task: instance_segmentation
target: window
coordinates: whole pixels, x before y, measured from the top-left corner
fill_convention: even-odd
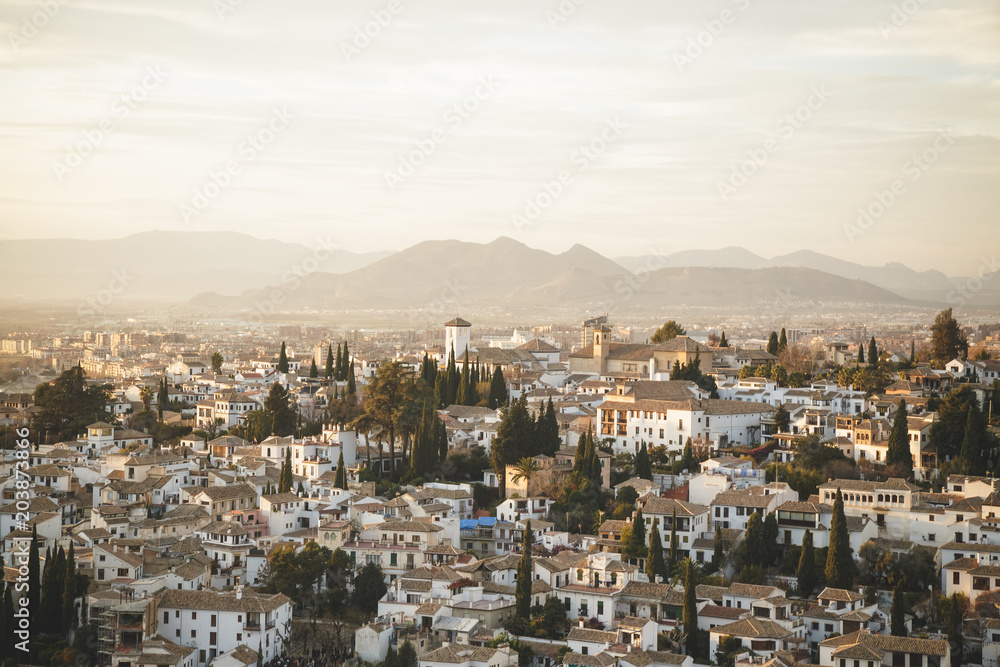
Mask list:
[[[952,579],[953,586],[954,585],[959,585],[960,583],[960,573],[958,572],[953,572]]]
[[[577,581],[582,581],[583,579],[583,572],[580,568],[577,571]]]
[[[169,612],[165,611],[163,613],[163,621],[164,625],[169,623]]]
[[[604,611],[604,602],[600,600],[597,603],[597,613],[598,615],[602,615]]]
[[[216,640],[216,633],[211,631],[210,636],[210,645],[214,645],[217,643]]]
[[[197,630],[193,629],[191,631],[191,638],[196,638],[196,631]]]

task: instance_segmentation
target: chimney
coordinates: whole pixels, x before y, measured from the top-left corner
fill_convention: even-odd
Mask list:
[[[235,588],[235,596],[237,600],[241,600],[243,595],[243,587],[241,584],[237,584]]]

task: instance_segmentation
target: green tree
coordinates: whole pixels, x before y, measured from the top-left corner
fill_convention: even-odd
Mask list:
[[[536,441],[539,452],[547,456],[554,457],[560,448],[562,443],[555,409],[551,398],[549,398],[546,405],[543,407],[536,425]]]
[[[931,359],[939,363],[946,363],[956,358],[964,358],[968,351],[968,344],[967,339],[959,324],[952,314],[952,309],[948,308],[937,315],[931,329],[931,340],[930,353]]]
[[[278,486],[278,493],[287,493],[291,491],[293,483],[293,477],[291,459],[291,447],[286,447],[285,459],[280,472]]]
[[[643,518],[641,505],[636,511],[627,536],[623,533],[622,538],[622,545],[623,551],[628,558],[638,559],[646,556],[648,552],[646,540],[644,517]]]
[[[886,464],[904,467],[912,475],[912,458],[908,430],[908,414],[905,399],[899,399],[891,431],[889,436],[887,448]]]
[[[963,385],[947,394],[936,410],[936,418],[931,426],[930,435],[931,441],[936,445],[939,457],[944,458],[949,456],[958,457],[964,442],[969,410],[975,405],[978,410],[978,400],[974,391],[967,385]]]
[[[798,566],[797,573],[797,585],[798,593],[801,597],[806,598],[810,597],[815,589],[817,581],[815,554],[813,546],[813,537],[811,531],[807,529],[804,534]]]
[[[877,344],[874,336],[872,336],[868,344],[868,363],[872,365],[878,364],[879,360],[879,354]]]
[[[976,403],[974,400],[968,408],[966,424],[962,447],[959,459],[959,468],[963,474],[980,476],[985,474],[984,450],[987,445],[987,437],[986,424]]]
[[[779,354],[787,348],[788,344],[786,330],[785,328],[781,328],[780,335],[778,341],[777,353]]]
[[[77,595],[77,571],[76,567],[74,545],[71,540],[66,557],[64,578],[62,615],[62,627],[65,632],[69,632],[76,629],[77,621],[75,602]]]
[[[280,373],[287,373],[289,370],[289,364],[286,351],[286,343],[283,341],[280,349],[277,366],[277,371]]]
[[[311,364],[309,374],[309,378],[318,378],[318,369],[314,358],[311,360]]]
[[[825,573],[828,587],[834,588],[849,589],[853,583],[855,567],[844,510],[843,495],[838,487],[834,507],[830,530],[829,543]]]
[[[28,589],[28,607],[30,617],[36,618],[39,611],[41,589],[40,572],[40,564],[39,543],[37,535],[37,527],[33,524],[32,531],[31,544],[29,548],[28,571],[27,585]]]
[[[772,331],[769,337],[766,349],[767,352],[772,355],[777,356],[779,349],[779,341],[777,332]]]
[[[215,374],[221,373],[222,366],[224,361],[223,355],[218,351],[217,351],[211,355],[211,366]]]
[[[724,541],[721,530],[721,525],[717,523],[714,538],[714,545],[712,565],[714,569],[721,570],[722,568],[724,557]]]
[[[866,362],[865,352],[865,348],[863,344],[859,344],[858,354],[857,359],[857,364],[865,364]]]
[[[271,422],[271,433],[282,437],[294,434],[296,429],[297,413],[291,401],[290,395],[286,387],[279,382],[275,382],[271,386],[268,396],[265,400],[264,407],[265,419]]]
[[[661,541],[658,520],[654,520],[650,536],[646,565],[646,572],[651,582],[657,582],[657,576],[660,582],[666,582],[668,578],[668,573],[664,557],[664,552]]]
[[[662,343],[680,336],[686,335],[686,330],[673,320],[669,320],[659,327],[650,338],[650,343]]]
[[[32,430],[46,438],[55,438],[59,440],[68,440],[76,438],[91,423],[105,420],[108,415],[107,409],[110,399],[111,385],[104,384],[88,386],[85,373],[80,366],[74,366],[62,372],[60,376],[51,382],[37,385],[33,397],[37,410],[32,416]]]
[[[744,565],[752,565],[765,564],[767,556],[767,548],[763,522],[760,513],[754,512],[748,519],[745,531],[744,541],[742,547],[742,554],[741,563]]]
[[[724,348],[729,348],[729,343],[726,337],[725,331],[722,330],[719,345],[719,347]]]
[[[346,339],[343,343],[342,363],[340,373],[337,380],[344,381],[349,380],[349,377],[353,375],[353,362],[351,358],[347,340]]]
[[[374,563],[368,563],[362,568],[355,578],[354,583],[354,592],[352,596],[352,604],[360,611],[367,616],[372,616],[377,612],[379,600],[384,596],[387,590],[383,573],[380,567]]]
[[[531,457],[538,454],[534,443],[535,425],[528,411],[526,398],[523,394],[520,398],[510,403],[503,413],[490,452],[490,463],[499,480],[501,498],[506,497],[506,466],[525,457]]]
[[[773,415],[775,426],[778,432],[788,432],[790,425],[790,415],[783,404],[778,406]]]
[[[415,648],[407,638],[400,647],[398,653],[396,660],[396,667],[417,667],[418,663],[418,657]]]
[[[634,464],[636,477],[648,480],[652,480],[652,473],[650,460],[645,442],[643,441],[635,458]]]
[[[905,638],[908,634],[905,624],[905,609],[904,595],[901,582],[894,587],[890,614],[891,628],[891,635]]]
[[[778,539],[779,535],[779,529],[776,512],[770,512],[765,517],[763,523],[763,529],[765,548],[765,563],[769,566],[773,564],[777,558],[779,553]]]
[[[683,563],[684,575],[684,601],[682,613],[682,620],[686,638],[685,647],[687,656],[699,656],[699,636],[696,592],[697,580],[697,570],[690,558],[686,558]]]
[[[328,348],[327,352],[324,376],[327,378],[333,377],[334,369],[334,361],[332,349],[332,344],[328,344]],[[339,345],[338,347],[338,353],[339,351]]]
[[[517,567],[515,593],[515,614],[525,619],[530,618],[531,598],[531,589],[533,577],[532,551],[533,538],[530,519],[525,525],[522,543],[522,555]]]
[[[670,573],[674,572],[677,562],[678,537],[676,532],[677,526],[676,505],[671,516],[671,529],[669,547],[669,558],[667,571]]]
[[[498,367],[494,369],[491,381],[487,407],[494,410],[499,408],[506,404],[508,399],[507,387],[501,369]]]
[[[344,490],[348,489],[347,478],[347,473],[344,458],[343,451],[341,451],[339,456],[338,463],[335,475],[334,487]]]
[[[416,427],[420,420],[423,402],[428,398],[411,370],[398,361],[389,361],[383,363],[378,369],[375,376],[367,386],[364,407],[366,416],[386,434],[389,445],[391,475],[396,476],[395,459],[397,437]]]

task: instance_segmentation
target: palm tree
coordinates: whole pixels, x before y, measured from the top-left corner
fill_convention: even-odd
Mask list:
[[[530,486],[531,479],[539,472],[539,466],[537,461],[530,457],[523,457],[514,465],[514,474],[511,479],[512,483],[517,484],[523,480],[527,486]]]
[[[152,387],[148,385],[145,385],[140,388],[139,393],[145,411],[149,411],[154,393]]]

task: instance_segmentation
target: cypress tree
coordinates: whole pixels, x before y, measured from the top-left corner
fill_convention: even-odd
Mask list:
[[[769,354],[773,355],[777,355],[779,350],[778,349],[779,342],[777,332],[772,331],[769,337],[766,350]]]
[[[343,366],[342,347],[341,343],[338,343],[338,346],[334,368],[334,379],[339,381],[343,374]]]
[[[777,350],[779,353],[783,351],[787,348],[787,337],[785,328],[782,328],[780,334],[778,342],[778,346]]]
[[[507,403],[508,397],[506,384],[503,377],[502,372],[498,366],[494,371],[491,381],[490,391],[488,401],[488,407],[495,410]]]
[[[858,364],[866,364],[865,355],[865,350],[863,344],[859,344],[858,356],[857,361]]]
[[[891,636],[906,637],[908,634],[905,624],[904,595],[901,583],[897,583],[893,591],[893,595],[890,616],[891,628],[890,626]]]
[[[332,349],[332,344],[328,344],[328,347],[326,360],[324,376],[329,379],[333,377],[334,369],[334,361]]]
[[[900,399],[894,417],[893,425],[889,436],[887,448],[886,463],[890,465],[900,464],[906,467],[908,471],[912,469],[912,458],[910,447],[908,429],[908,416],[907,407],[904,399]]]
[[[522,555],[517,567],[515,593],[515,609],[516,615],[526,620],[530,618],[531,598],[531,589],[533,576],[532,553],[533,538],[530,519],[528,520],[523,531],[522,550]]]
[[[558,421],[554,406],[550,397],[547,403],[545,417],[540,438],[539,439],[539,445],[542,453],[548,456],[555,456],[556,452],[560,449],[562,443]]]
[[[290,447],[286,447],[286,452],[285,461],[282,467],[278,487],[278,493],[282,493],[291,492],[293,481],[290,451]]]
[[[76,629],[77,621],[77,617],[75,605],[76,591],[76,568],[74,546],[71,541],[66,560],[65,573],[65,584],[63,594],[63,630],[67,633]]]
[[[959,457],[961,473],[972,475],[983,475],[985,471],[985,466],[983,458],[983,450],[985,446],[985,424],[978,407],[977,401],[973,400],[969,405],[963,442]]]
[[[870,365],[874,365],[878,364],[879,358],[878,348],[874,336],[872,336],[869,342],[868,351],[868,361]]]
[[[36,619],[39,610],[41,586],[40,575],[40,561],[39,546],[37,534],[37,527],[33,524],[32,529],[31,545],[29,550],[28,573],[28,579],[27,583],[29,604],[28,605],[30,616]]]
[[[684,602],[682,616],[682,620],[686,637],[685,647],[687,655],[694,656],[699,655],[699,643],[698,620],[696,594],[696,588],[697,584],[695,567],[690,558],[686,558],[684,562]]]
[[[347,394],[353,397],[356,393],[356,383],[355,376],[353,370],[353,366],[349,366],[348,370],[347,379]]]
[[[855,567],[847,529],[843,498],[841,491],[838,487],[830,530],[829,544],[825,571],[828,587],[845,589],[850,588],[853,582]]]
[[[665,583],[668,577],[659,530],[658,521],[654,519],[650,539],[646,564],[646,572],[650,582],[657,583],[657,576],[661,577],[660,582]]]
[[[318,378],[318,369],[314,358],[312,358],[311,365],[309,375],[310,378]]]
[[[672,513],[671,531],[669,551],[669,559],[668,572],[672,572],[676,569],[677,559],[678,538],[676,533],[677,517],[675,507]]]
[[[712,564],[714,569],[721,570],[724,556],[723,547],[724,547],[724,543],[721,531],[721,525],[717,524],[714,537],[714,548]]]
[[[640,449],[635,458],[635,476],[647,480],[652,480],[651,463],[648,454],[646,443],[643,441],[640,446]]]
[[[726,337],[725,331],[722,331],[719,344],[719,347],[724,348],[730,347]]]
[[[335,487],[344,490],[348,489],[347,482],[346,468],[345,465],[343,451],[341,450],[338,461],[335,477]]]
[[[438,455],[439,461],[444,462],[448,457],[448,444],[447,431],[444,422],[435,416],[435,426]]]
[[[909,361],[911,365],[915,363],[915,340],[911,339],[911,347]]]
[[[343,354],[340,380],[344,381],[348,379],[348,375],[351,374],[352,366],[352,362],[348,346],[348,342],[345,340],[343,344]]]
[[[447,407],[447,372],[442,372],[437,374],[434,387],[435,403],[439,409]]]
[[[281,345],[277,366],[277,371],[281,373],[287,373],[289,369],[289,365],[287,356],[286,351],[286,345],[284,340]]]
[[[14,633],[16,626],[16,620],[14,616],[14,608],[12,590],[14,584],[8,584],[4,589],[4,593],[2,599],[2,609],[0,609],[0,641],[0,658],[14,657],[16,639]]]
[[[456,368],[454,350],[449,353],[448,361],[446,367],[446,381],[445,406],[456,404],[456,398],[458,390],[459,379],[459,375]]]
[[[168,397],[166,381],[164,377],[161,381],[159,395],[157,403],[157,418],[159,422],[163,422],[163,414]]]
[[[811,531],[807,529],[803,537],[802,548],[797,571],[797,586],[799,595],[804,598],[811,596],[816,586],[817,575],[816,570],[815,555],[813,545],[813,537]]]
[[[623,546],[627,554],[633,558],[638,558],[646,556],[648,548],[646,543],[645,526],[645,521],[642,512],[642,508],[640,505],[635,513],[633,518],[629,542]]]
[[[458,388],[456,395],[456,403],[462,405],[470,405],[469,400],[470,369],[469,365],[468,349],[464,354],[463,365],[460,377]]]

